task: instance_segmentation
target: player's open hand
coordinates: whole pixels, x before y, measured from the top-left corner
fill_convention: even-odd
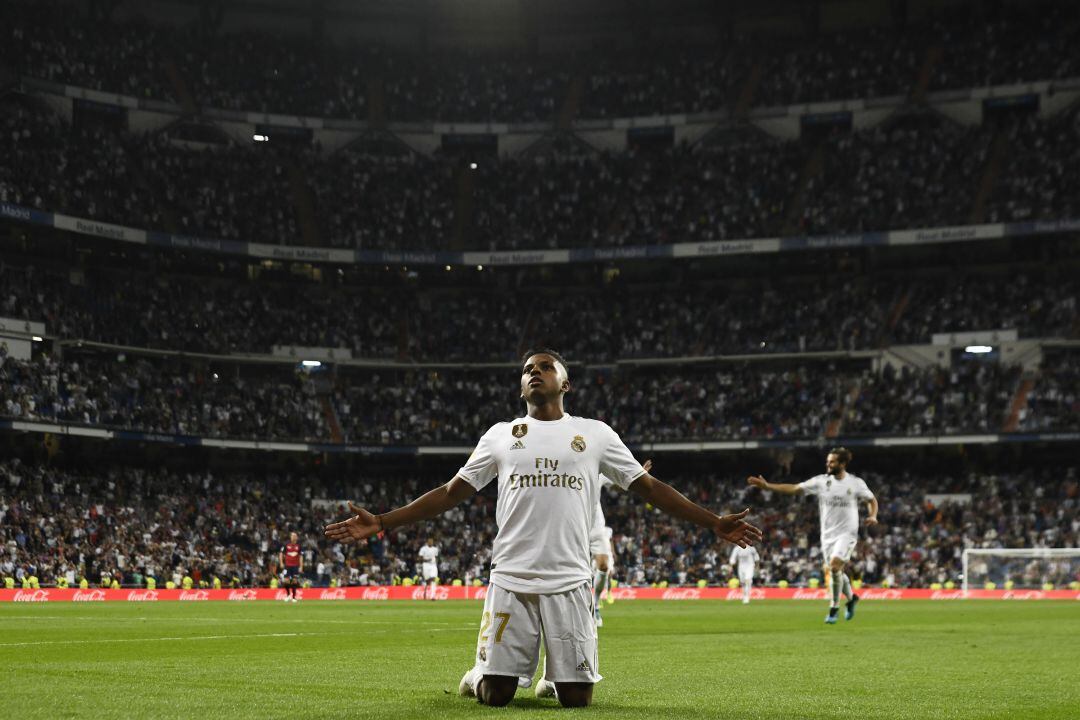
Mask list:
[[[762,489],[766,489],[767,485],[767,481],[761,476],[751,476],[747,478],[747,483],[751,485]]]
[[[762,530],[748,523],[743,519],[750,513],[750,507],[739,513],[720,516],[719,520],[714,527],[714,531],[725,540],[744,548],[762,540]]]
[[[346,544],[358,541],[376,534],[382,530],[381,524],[375,515],[364,509],[355,505],[350,500],[348,508],[357,514],[344,521],[331,524],[325,527],[324,534],[327,538]]]

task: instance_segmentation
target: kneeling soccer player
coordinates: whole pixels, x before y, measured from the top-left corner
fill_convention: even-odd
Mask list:
[[[635,459],[616,433],[603,422],[566,415],[562,402],[570,387],[566,364],[556,352],[542,350],[525,355],[519,390],[528,407],[527,416],[495,425],[484,434],[470,458],[451,481],[403,507],[378,516],[350,503],[357,515],[326,527],[325,536],[347,544],[395,527],[435,517],[467,499],[498,476],[497,525],[490,570],[490,584],[483,609],[474,665],[462,678],[458,692],[492,706],[508,705],[518,688],[518,678],[528,676],[536,668],[542,641],[546,650],[546,673],[536,691],[553,683],[558,701],[567,708],[591,704],[594,684],[600,680],[593,602],[589,531],[600,494],[600,474],[666,512],[715,531],[720,537],[742,546],[760,540],[762,532],[743,520],[750,510],[721,517],[696,504],[648,473]]]

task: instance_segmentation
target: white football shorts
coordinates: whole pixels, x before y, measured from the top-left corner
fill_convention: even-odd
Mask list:
[[[438,578],[438,571],[437,564],[433,563],[422,563],[421,568],[424,581],[432,580]]]
[[[603,678],[598,671],[598,648],[593,609],[593,593],[590,585],[586,583],[566,592],[554,594],[516,593],[493,584],[489,586],[484,606],[476,654],[476,666],[481,674],[531,678],[539,661],[540,644],[543,639],[546,653],[546,679],[552,682],[597,683]]]
[[[828,562],[833,558],[839,558],[845,562],[848,562],[857,544],[857,535],[842,535],[827,541],[823,539],[822,546],[823,561]]]
[[[742,585],[747,585],[752,583],[755,566],[752,564],[738,564],[737,571],[738,579]]]

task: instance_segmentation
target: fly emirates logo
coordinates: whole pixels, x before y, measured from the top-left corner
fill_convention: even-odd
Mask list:
[[[534,467],[536,473],[510,473],[509,478],[510,490],[551,487],[572,489],[581,492],[584,487],[584,480],[580,477],[563,472],[558,472],[559,460],[544,458],[535,458]]]

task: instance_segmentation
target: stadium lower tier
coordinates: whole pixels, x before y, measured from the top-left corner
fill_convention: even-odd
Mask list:
[[[430,536],[440,548],[438,573],[443,584],[486,582],[495,529],[495,484],[427,524],[398,528],[356,546],[342,546],[323,539],[323,525],[342,518],[346,497],[379,513],[404,504],[448,479],[453,470],[437,474],[417,469],[356,474],[328,468],[320,472],[210,470],[170,471],[160,464],[150,467],[68,461],[80,469],[66,469],[59,457],[54,461],[0,461],[0,574],[10,590],[61,585],[101,588],[162,588],[265,587],[278,581],[279,554],[291,531],[299,534],[306,581],[317,587],[388,586],[419,579],[419,549]],[[868,587],[909,588],[962,583],[964,549],[1074,547],[1080,545],[1079,468],[1053,463],[1042,469],[1014,463],[1020,470],[947,472],[945,463],[923,463],[929,470],[896,471],[896,458],[864,457],[861,467],[887,466],[888,475],[870,469],[859,472],[880,501],[879,525],[864,529],[849,566],[852,577]],[[620,587],[727,585],[736,574],[729,562],[731,547],[710,533],[660,513],[630,493],[607,490],[600,500],[612,533],[614,576]],[[755,584],[811,588],[823,583],[817,500],[766,494],[746,485],[745,472],[680,472],[674,458],[658,459],[653,472],[698,502],[720,512],[753,506],[753,521],[764,529]],[[1079,579],[1076,561],[1032,561],[969,570],[1006,588],[1065,587]],[[803,480],[777,469],[773,481],[794,482]]]
[[[517,368],[478,370],[463,368],[423,369],[324,367],[313,373],[301,367],[147,356],[68,347],[56,356],[37,351],[31,360],[15,360],[0,349],[0,417],[185,436],[376,445],[473,445],[491,425],[523,415]],[[1080,428],[1080,352],[1048,350],[1038,372],[958,354],[948,367],[872,369],[871,360],[737,362],[604,367],[574,373],[565,403],[568,413],[605,420],[629,443],[868,436],[908,436],[1025,431],[1074,431]]]

